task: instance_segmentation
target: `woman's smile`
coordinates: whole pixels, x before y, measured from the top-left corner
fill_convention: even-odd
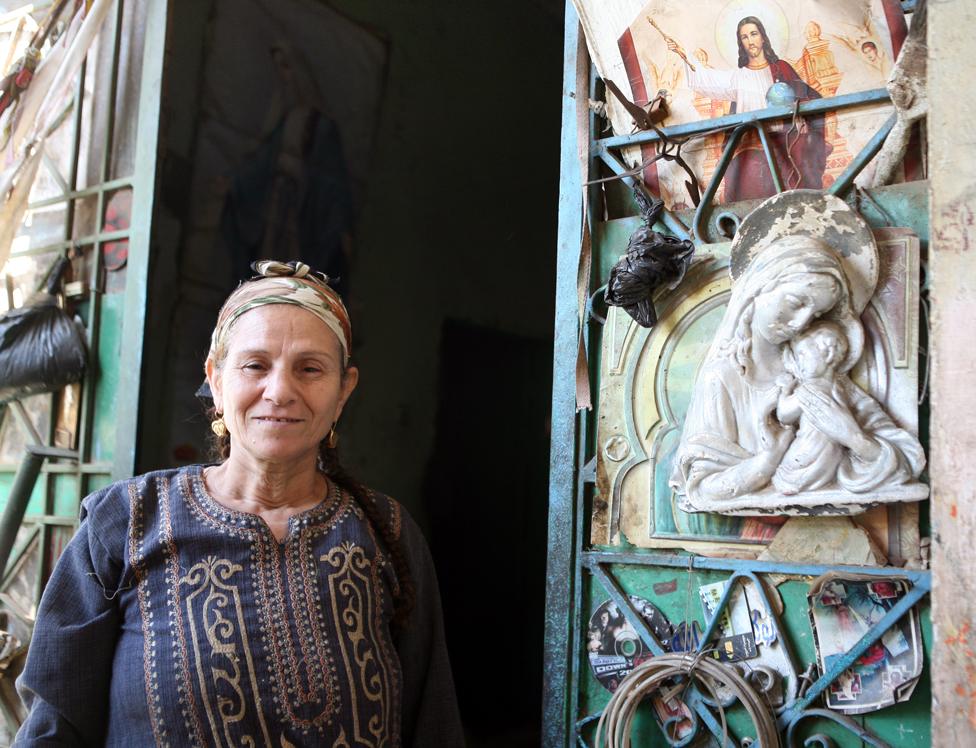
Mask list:
[[[226,357],[220,369],[212,372],[212,388],[233,443],[231,461],[248,456],[263,462],[290,464],[297,459],[314,463],[321,443],[337,420],[355,381],[343,375],[341,345],[335,335],[323,322],[310,312],[284,304],[260,306],[244,315],[231,331]]]

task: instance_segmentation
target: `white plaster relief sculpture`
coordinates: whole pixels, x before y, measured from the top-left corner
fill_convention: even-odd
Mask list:
[[[731,251],[732,295],[718,332],[699,371],[670,480],[678,495],[678,506],[685,511],[751,515],[776,514],[855,514],[882,502],[922,500],[929,489],[917,480],[926,460],[916,437],[898,425],[876,400],[851,380],[849,374],[862,355],[865,337],[860,317],[878,281],[878,255],[872,234],[863,220],[840,199],[815,191],[797,190],[768,199],[743,221]]]

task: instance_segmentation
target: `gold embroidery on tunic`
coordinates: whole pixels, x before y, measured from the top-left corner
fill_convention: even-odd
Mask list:
[[[394,748],[399,746],[398,662],[385,626],[388,605],[385,576],[393,587],[397,584],[372,529],[350,494],[334,487],[333,501],[316,511],[281,545],[246,515],[216,505],[198,476],[181,476],[185,500],[190,512],[209,528],[250,541],[251,559],[246,572],[254,575],[254,600],[261,623],[260,646],[264,648],[275,698],[274,716],[301,730],[317,729],[322,737],[338,715],[352,717],[352,734],[340,724],[333,748]],[[236,624],[244,632],[235,586],[233,595],[224,589],[227,604],[209,603],[220,611],[219,621],[212,611],[202,626],[208,638],[198,643],[214,650],[209,657],[195,652],[197,681],[201,679],[201,662],[229,656],[215,651],[212,634],[220,645],[231,639],[220,628]],[[322,556],[314,552],[313,542],[352,516],[365,524],[377,556],[349,542]],[[223,680],[211,666],[211,691],[232,689],[233,697],[217,702],[221,725],[226,731],[242,708],[241,681],[246,676],[236,664],[222,668]],[[195,565],[180,581],[199,578],[194,588],[195,600],[184,607],[208,610],[202,575],[214,574]],[[228,566],[225,582],[243,568],[230,560],[207,561]],[[189,615],[195,643],[200,615]],[[176,623],[179,628],[183,604],[176,593]],[[253,681],[250,647],[244,643],[244,655]],[[225,741],[216,737],[217,717],[208,711],[217,745]],[[326,560],[333,568],[331,577],[315,564]],[[292,748],[284,731],[278,737],[281,748]],[[340,708],[347,688],[351,702],[349,711]],[[186,656],[187,642],[181,628],[178,639]],[[398,507],[391,502],[395,526],[399,525]],[[330,605],[335,631],[326,623]],[[211,709],[202,680],[203,702]],[[187,688],[192,702],[192,688],[188,673]],[[263,722],[265,745],[271,745]],[[341,648],[344,668],[338,667]]]
[[[179,581],[192,589],[185,601],[199,685],[215,743],[221,746],[221,731],[228,746],[242,744],[256,746],[254,736],[246,735],[237,740],[232,734],[232,728],[245,717],[248,702],[240,683],[242,674],[235,636],[239,632],[245,663],[247,680],[253,695],[255,711],[262,732],[263,744],[270,747],[272,743],[264,718],[255,671],[252,660],[238,587],[229,583],[234,575],[242,571],[242,567],[227,560],[210,556],[193,566]],[[201,638],[196,629],[200,622],[210,648],[209,657],[201,653]],[[205,657],[210,664],[211,695],[204,667]],[[221,722],[219,729],[211,704],[214,697]],[[226,667],[218,667],[212,664],[218,656],[225,662]],[[234,698],[225,695],[228,686]]]
[[[382,637],[376,626],[377,605],[373,595],[380,592],[374,589],[372,563],[363,548],[347,541],[320,558],[336,570],[328,575],[332,607],[342,657],[349,685],[354,732],[353,739],[358,745],[376,748],[387,743],[391,735],[389,722],[390,676],[383,658],[378,656],[375,648]],[[377,711],[370,715],[365,726],[361,725],[361,717],[369,708],[366,703],[360,705],[360,696],[374,704]]]
[[[136,588],[143,633],[143,667],[147,704],[154,741],[157,747],[169,746],[162,723],[160,704],[160,697],[156,680],[156,656],[155,652],[156,638],[152,623],[152,612],[149,594],[148,579],[143,563],[144,521],[144,512],[142,498],[138,491],[136,481],[128,483],[128,493],[130,508],[129,531],[129,558],[137,584]]]
[[[372,525],[368,522],[366,527],[376,552],[376,561],[372,565],[372,574],[373,590],[377,603],[375,615],[378,629],[383,627],[381,620],[384,599],[382,593],[384,585],[380,575],[385,569],[388,573],[393,589],[393,594],[399,594],[399,581],[389,562],[381,551],[381,544]],[[398,678],[394,675],[391,679],[391,692],[388,700],[389,710],[386,716],[387,722],[387,730],[397,733],[400,722],[400,699]],[[377,641],[381,649],[379,661],[385,669],[390,662],[398,662],[398,656],[387,637],[381,635]],[[391,499],[391,506],[398,507],[398,504]],[[399,745],[399,740],[394,736],[394,743]],[[399,537],[399,528],[396,533]]]
[[[331,748],[351,748],[345,733],[345,730],[341,727],[339,735],[333,743]]]
[[[201,521],[219,531],[248,539],[252,544],[253,570],[257,577],[256,598],[264,632],[261,638],[270,658],[278,707],[287,721],[296,727],[307,728],[331,724],[340,710],[341,698],[329,636],[319,621],[321,606],[319,589],[314,574],[314,558],[308,546],[314,536],[330,531],[353,509],[353,502],[347,493],[335,487],[332,494],[332,501],[312,513],[317,521],[301,528],[297,537],[290,535],[285,544],[285,567],[283,575],[279,562],[280,546],[273,536],[251,523],[252,516],[219,507],[208,494],[202,480],[197,475],[191,484],[185,475],[183,481],[187,506]],[[321,711],[311,718],[300,717],[300,710],[309,705],[322,705]],[[238,517],[240,524],[228,523],[224,514]],[[290,624],[293,619],[296,623],[297,645]],[[294,557],[295,543],[299,544],[298,557]],[[314,653],[307,649],[314,642]],[[308,607],[303,611],[302,597]]]
[[[168,589],[169,601],[172,606],[172,626],[176,647],[174,653],[174,658],[177,668],[178,687],[187,727],[193,731],[189,737],[193,746],[205,745],[203,726],[198,711],[191,683],[185,632],[180,601],[180,570],[179,555],[173,535],[169,498],[169,485],[167,481],[159,481],[160,538],[165,564],[165,577]]]
[[[401,534],[402,522],[401,508],[398,502],[390,497],[386,497],[390,506],[391,516],[391,524],[394,538],[399,539]]]

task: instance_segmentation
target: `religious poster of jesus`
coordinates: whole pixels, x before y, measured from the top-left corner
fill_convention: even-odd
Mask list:
[[[882,88],[908,30],[898,0],[820,0],[814,4],[800,0],[698,0],[692,3],[669,0],[611,0],[607,4],[593,0],[576,0],[593,61],[602,77],[611,79],[636,104],[645,105],[659,95],[668,101],[669,117],[660,125],[664,127],[764,109],[772,105],[793,106],[814,100]],[[785,188],[825,189],[831,185],[890,115],[891,104],[876,104],[766,123],[769,143]],[[752,130],[740,140],[715,199],[723,203],[768,197],[776,191],[758,134]],[[624,153],[631,166],[643,165],[641,174],[647,187],[673,209],[692,208],[685,171],[666,161],[654,161],[655,145],[647,144]],[[723,131],[696,138],[683,147],[682,155],[696,174],[702,192],[715,170],[731,132]],[[616,134],[633,132],[631,116],[614,100],[607,104]]]

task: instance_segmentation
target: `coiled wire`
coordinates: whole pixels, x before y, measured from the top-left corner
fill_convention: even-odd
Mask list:
[[[696,655],[691,653],[663,654],[652,658],[634,668],[621,682],[605,708],[597,725],[595,740],[596,748],[630,748],[632,724],[639,704],[670,679],[683,676],[703,689],[717,704],[719,700],[709,679],[722,683],[733,692],[746,709],[756,729],[757,745],[763,748],[781,748],[780,738],[773,715],[763,699],[737,671],[700,652]],[[727,742],[728,730],[724,709],[718,708],[723,731],[722,746]],[[605,739],[601,741],[605,729]]]

